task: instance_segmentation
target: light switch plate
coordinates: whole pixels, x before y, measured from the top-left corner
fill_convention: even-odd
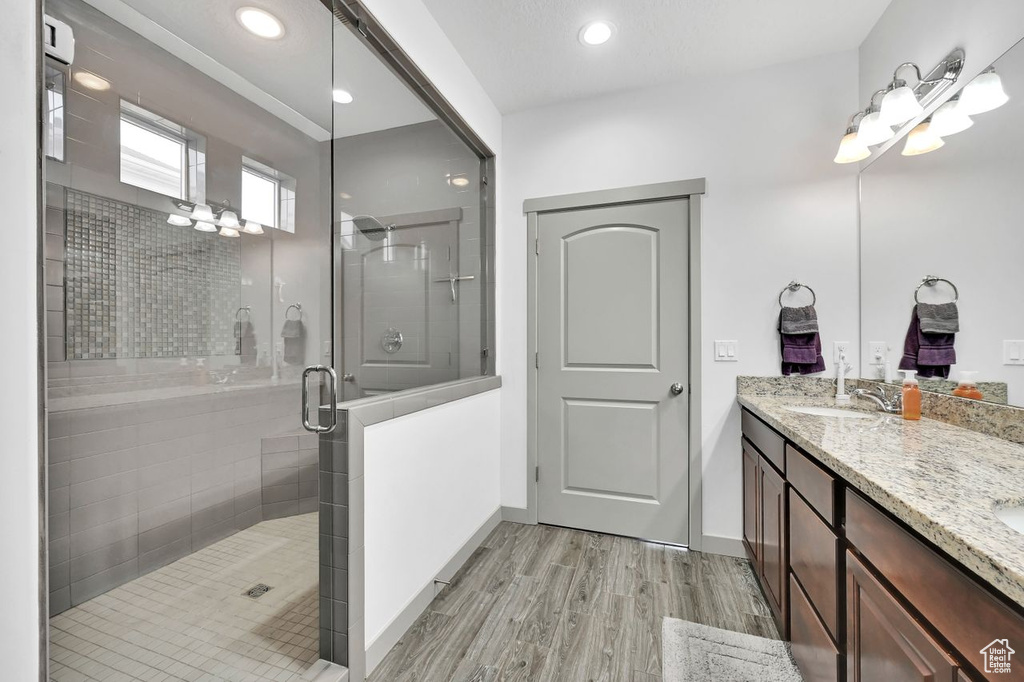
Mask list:
[[[738,341],[734,340],[716,340],[714,343],[714,360],[717,362],[738,362]]]
[[[1024,340],[1003,340],[1003,365],[1024,365]]]
[[[883,366],[887,359],[890,348],[887,342],[870,342],[869,344],[870,364],[874,366]]]

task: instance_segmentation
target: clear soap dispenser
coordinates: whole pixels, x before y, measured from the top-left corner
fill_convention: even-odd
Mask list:
[[[916,371],[904,370],[905,375],[902,388],[902,402],[903,418],[906,420],[921,420],[921,415],[922,397],[918,381],[915,376]]]

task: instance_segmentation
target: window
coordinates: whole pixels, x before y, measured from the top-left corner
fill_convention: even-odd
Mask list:
[[[205,201],[205,138],[152,112],[122,100],[120,126],[120,181],[127,184],[177,199],[196,201]]]
[[[47,157],[60,161],[65,161],[64,109],[66,78],[65,72],[47,65],[46,70],[46,127],[44,135],[44,152]]]
[[[259,223],[264,226],[295,233],[295,197],[296,183],[294,179],[270,167],[253,160],[243,157],[243,163],[241,183],[241,218]]]

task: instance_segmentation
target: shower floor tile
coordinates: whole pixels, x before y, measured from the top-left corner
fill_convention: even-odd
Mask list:
[[[50,679],[56,682],[185,681],[288,682],[299,680],[310,665],[318,660],[318,519],[315,513],[262,522],[60,614],[50,619]],[[242,594],[260,583],[272,588],[256,600]]]

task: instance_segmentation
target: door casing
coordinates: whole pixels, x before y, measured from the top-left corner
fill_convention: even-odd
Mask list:
[[[701,202],[706,190],[705,178],[678,181],[531,199],[524,201],[524,212],[527,216],[528,286],[527,354],[528,384],[527,480],[527,506],[525,515],[506,514],[507,519],[533,524],[538,524],[538,485],[536,477],[538,462],[537,398],[538,372],[535,361],[538,348],[537,263],[538,214],[603,206],[635,204],[685,198],[689,198],[689,358],[690,395],[688,421],[689,451],[689,549],[702,550],[701,366],[701,270]]]

